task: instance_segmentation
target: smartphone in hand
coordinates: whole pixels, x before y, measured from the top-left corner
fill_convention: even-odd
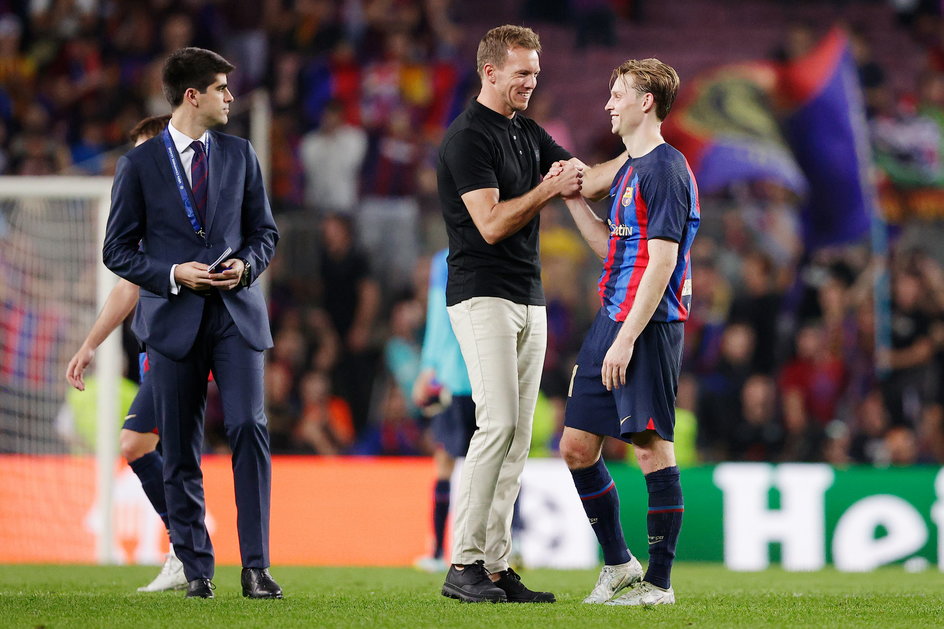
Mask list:
[[[217,273],[221,272],[226,269],[218,268],[221,263],[228,258],[228,257],[232,252],[232,248],[228,246],[219,257],[212,263],[209,266],[208,273]]]

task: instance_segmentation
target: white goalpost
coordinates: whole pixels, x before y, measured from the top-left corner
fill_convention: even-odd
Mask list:
[[[37,455],[83,452],[93,445],[96,463],[96,500],[99,507],[94,527],[99,533],[95,556],[100,563],[115,562],[110,544],[103,541],[111,539],[111,498],[116,455],[118,384],[121,374],[120,342],[117,335],[111,335],[97,351],[94,365],[97,417],[93,444],[83,443],[77,429],[72,444],[67,430],[56,424],[66,397],[65,366],[117,280],[103,265],[99,253],[110,203],[111,177],[0,177],[0,204],[5,254],[1,263],[5,286],[0,314],[5,323],[0,342],[0,382],[0,419],[3,425],[0,452]]]

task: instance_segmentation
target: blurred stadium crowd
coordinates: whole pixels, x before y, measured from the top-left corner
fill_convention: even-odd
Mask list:
[[[159,88],[162,59],[186,44],[216,49],[238,66],[230,78],[236,98],[265,87],[272,103],[270,195],[284,239],[268,275],[275,346],[267,367],[268,412],[274,453],[428,455],[424,414],[410,402],[423,332],[429,255],[445,245],[435,186],[435,161],[440,133],[477,90],[473,48],[491,21],[488,13],[451,0],[261,0],[252,3],[203,0],[0,0],[0,175],[110,174],[129,130],[141,117],[168,112]],[[802,238],[797,197],[772,182],[754,180],[702,198],[702,227],[693,249],[694,297],[679,395],[679,459],[686,464],[724,460],[819,461],[884,465],[944,461],[944,274],[939,251],[922,240],[944,215],[944,195],[920,217],[897,216],[891,229],[889,305],[875,299],[874,283],[884,267],[867,242],[807,251]],[[944,26],[938,2],[859,2],[819,3],[848,21],[865,99],[878,181],[884,189],[944,191]],[[542,248],[550,337],[532,448],[535,455],[554,455],[575,351],[597,307],[595,288],[598,267],[561,206],[551,205],[542,213]],[[560,56],[599,46],[616,62],[592,69],[602,77],[625,56],[649,56],[620,37],[620,23],[647,24],[649,4],[636,0],[561,1],[502,3],[510,21],[525,19]],[[529,111],[560,143],[591,162],[619,151],[604,126],[596,136],[576,128],[586,122],[561,115],[561,102],[574,99],[565,82],[540,87]],[[921,56],[890,69],[871,55],[869,39],[853,19],[861,3],[922,51]],[[768,41],[769,58],[788,59],[804,55],[830,25],[789,19],[765,28],[780,35]],[[207,449],[225,449],[220,413],[211,394]],[[610,443],[610,458],[626,456],[624,446]],[[757,0],[788,13],[789,3]],[[680,3],[705,9],[705,0]]]

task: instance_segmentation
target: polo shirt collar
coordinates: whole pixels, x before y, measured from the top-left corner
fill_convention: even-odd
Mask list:
[[[502,126],[504,128],[509,128],[513,126],[520,127],[519,115],[517,111],[512,118],[508,118],[500,113],[495,111],[488,107],[473,99],[472,104],[473,109],[479,114],[494,124]]]

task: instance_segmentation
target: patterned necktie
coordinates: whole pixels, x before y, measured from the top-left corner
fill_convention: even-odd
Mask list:
[[[194,140],[190,146],[194,151],[194,156],[191,165],[191,178],[193,195],[196,205],[197,216],[202,227],[206,229],[206,211],[208,195],[208,171],[207,156],[202,142],[198,140]]]

